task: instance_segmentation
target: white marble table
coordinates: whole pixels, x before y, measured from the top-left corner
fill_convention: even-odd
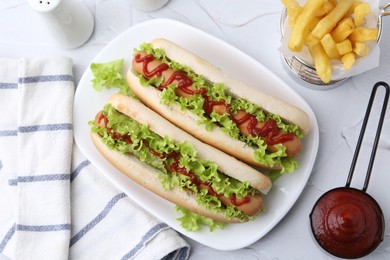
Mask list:
[[[371,88],[378,81],[390,82],[390,19],[384,18],[384,33],[380,43],[381,51],[380,66],[361,75],[351,78],[338,88],[326,91],[316,91],[303,87],[289,76],[283,67],[278,50],[280,39],[279,21],[282,8],[280,1],[268,0],[248,0],[244,1],[230,0],[170,0],[166,6],[154,12],[142,12],[132,8],[127,0],[113,0],[101,1],[83,0],[95,16],[95,31],[89,41],[81,47],[73,50],[63,50],[53,45],[53,40],[42,21],[29,7],[26,0],[1,0],[0,5],[0,57],[29,57],[63,55],[73,57],[75,79],[77,83],[90,62],[99,51],[116,36],[129,27],[143,21],[156,18],[171,18],[191,25],[215,36],[233,45],[250,55],[270,69],[285,81],[306,100],[315,112],[320,127],[320,146],[312,174],[303,192],[294,206],[278,225],[259,241],[244,249],[233,251],[220,251],[209,248],[187,238],[192,247],[191,259],[332,259],[318,247],[311,236],[308,217],[312,207],[319,196],[329,189],[344,185],[350,165]],[[390,176],[387,159],[390,158],[390,112],[385,122],[368,192],[375,198],[382,207],[385,217],[386,225],[390,226],[390,204],[388,204]],[[371,146],[376,127],[374,123],[368,125],[367,135],[361,151],[361,161],[357,165],[353,186],[360,187],[365,174]],[[367,259],[390,259],[390,231],[386,228],[384,241]],[[378,119],[379,105],[374,105],[373,123]]]

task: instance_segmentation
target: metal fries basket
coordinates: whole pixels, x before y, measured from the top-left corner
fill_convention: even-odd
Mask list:
[[[321,90],[325,90],[334,88],[340,85],[344,81],[349,79],[345,77],[341,78],[332,78],[330,82],[326,83],[322,82],[322,81],[317,74],[316,70],[313,64],[307,62],[295,56],[289,56],[282,53],[282,59],[286,65],[288,73],[293,75],[293,78],[297,78],[301,80],[305,83],[310,83],[305,86],[314,89]],[[379,42],[382,34],[382,20],[384,16],[390,15],[390,11],[386,10],[390,8],[390,2],[380,8],[377,25],[379,30],[377,42]],[[284,23],[287,17],[287,12],[285,8],[284,8],[281,15],[280,23],[280,27],[282,38],[283,40],[284,34]]]

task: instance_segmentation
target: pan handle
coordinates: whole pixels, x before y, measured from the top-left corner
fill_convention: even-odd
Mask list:
[[[373,87],[369,101],[364,119],[362,125],[354,155],[352,161],[350,170],[345,187],[350,187],[351,182],[355,167],[359,154],[364,135],[371,110],[375,97],[377,89],[381,86],[385,87],[385,92],[384,99],[380,116],[373,146],[369,163],[367,172],[366,177],[362,191],[366,192],[371,174],[372,169],[375,158],[377,148],[383,123],[390,94],[390,88],[388,84],[384,82],[377,82]]]

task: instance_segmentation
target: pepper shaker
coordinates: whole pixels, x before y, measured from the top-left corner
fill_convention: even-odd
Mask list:
[[[78,1],[76,0],[28,0],[29,5],[44,19],[46,24],[53,34],[54,38],[56,41],[57,45],[65,49],[71,49],[79,47],[89,39],[93,31],[94,25],[94,20],[92,15],[88,8]]]

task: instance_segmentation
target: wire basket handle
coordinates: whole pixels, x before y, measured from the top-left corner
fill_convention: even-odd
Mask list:
[[[388,10],[387,10],[390,6],[390,2],[386,4],[381,8],[381,14],[379,15],[384,16],[390,15],[390,11]]]

